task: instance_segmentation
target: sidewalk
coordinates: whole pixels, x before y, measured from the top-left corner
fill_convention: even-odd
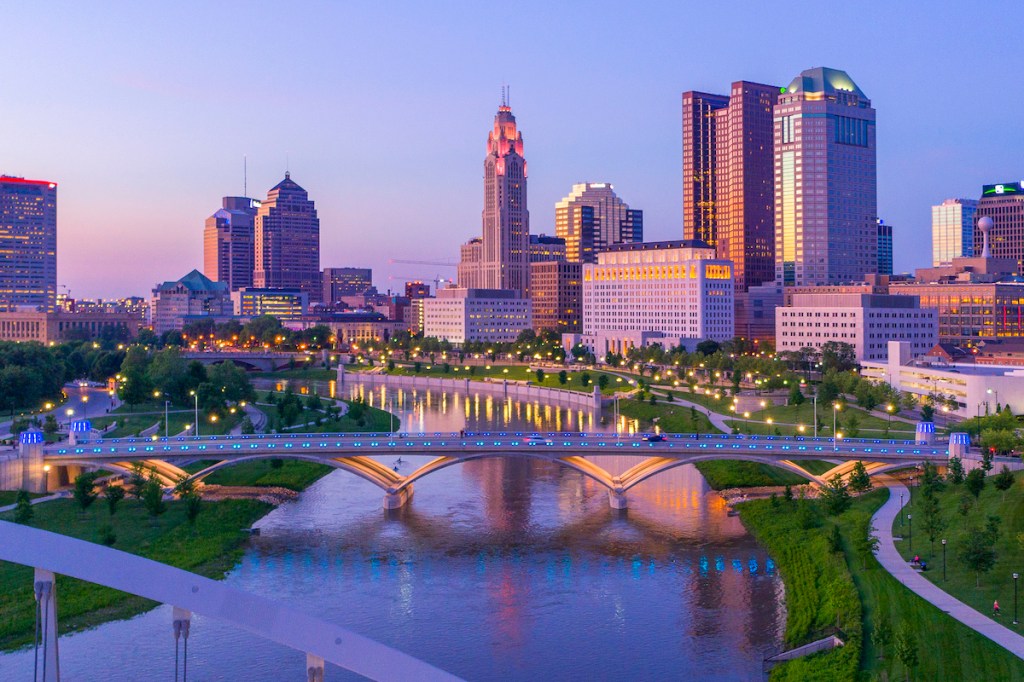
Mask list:
[[[877,479],[889,488],[889,499],[875,514],[872,521],[879,544],[877,557],[883,568],[910,590],[952,617],[1021,658],[1024,658],[1024,638],[945,592],[914,570],[898,552],[894,544],[892,529],[893,522],[901,511],[900,492],[905,500],[910,500],[910,493],[901,482],[891,476],[881,476]]]

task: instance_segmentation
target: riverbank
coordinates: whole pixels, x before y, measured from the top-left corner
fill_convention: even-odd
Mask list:
[[[772,671],[771,680],[822,680],[901,679],[908,671],[895,654],[894,635],[905,628],[919,661],[912,669],[912,679],[1024,680],[1024,662],[946,615],[905,588],[879,565],[874,555],[862,551],[870,517],[887,499],[888,491],[875,490],[852,501],[851,508],[836,518],[825,517],[817,501],[758,500],[737,505],[741,520],[776,561],[785,585],[787,608],[786,644],[802,644],[816,629],[838,624],[846,637],[844,647],[778,666]],[[840,529],[841,551],[833,552],[828,539],[834,525]],[[879,646],[875,634],[882,623],[893,635],[887,645]]]

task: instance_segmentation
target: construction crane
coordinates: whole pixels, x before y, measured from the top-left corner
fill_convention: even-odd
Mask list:
[[[423,265],[445,267],[458,267],[457,263],[442,261],[425,261],[413,260],[389,259],[389,264]]]

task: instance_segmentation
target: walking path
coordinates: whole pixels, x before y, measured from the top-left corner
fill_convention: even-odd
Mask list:
[[[889,499],[875,514],[872,521],[879,544],[877,557],[881,565],[907,588],[952,617],[1021,658],[1024,658],[1024,638],[945,592],[914,570],[896,549],[892,533],[893,522],[902,509],[900,492],[905,500],[910,500],[910,493],[901,482],[891,476],[881,476],[877,479],[889,488]]]

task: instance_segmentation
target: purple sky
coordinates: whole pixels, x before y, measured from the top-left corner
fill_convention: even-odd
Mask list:
[[[373,266],[378,287],[400,287],[405,276],[452,276],[454,269],[387,264],[389,258],[456,261],[460,242],[479,233],[485,140],[505,81],[511,84],[511,103],[526,141],[532,233],[553,233],[553,205],[576,181],[612,182],[623,199],[644,212],[648,240],[681,236],[680,93],[690,88],[725,93],[734,79],[786,85],[802,69],[823,65],[846,70],[872,100],[877,112],[879,214],[896,227],[896,269],[910,269],[930,261],[930,205],[950,196],[978,197],[981,184],[1024,179],[1024,94],[1020,74],[1024,51],[1018,12],[963,3],[817,3],[664,3],[451,3],[107,3],[102,11],[90,3],[19,3],[6,6],[0,28],[4,94],[0,99],[0,172],[59,182],[59,278],[77,296],[148,295],[153,285],[201,266],[203,221],[220,206],[220,196],[242,193],[242,157],[248,154],[249,194],[260,199],[283,175],[287,158],[294,179],[309,191],[321,216],[322,266]]]

